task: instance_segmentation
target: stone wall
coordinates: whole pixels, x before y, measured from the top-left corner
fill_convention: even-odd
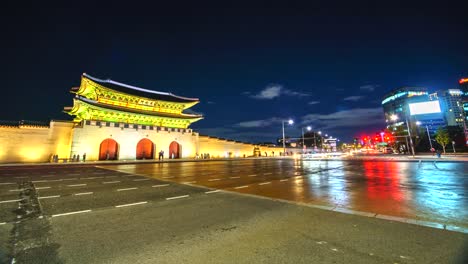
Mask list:
[[[73,126],[73,122],[61,121],[51,121],[49,126],[20,125],[14,126],[0,126],[0,163],[35,162],[47,162],[50,160],[50,156],[56,154],[60,156],[68,156],[71,143],[71,135]]]
[[[280,152],[283,152],[282,148],[276,147],[259,146],[257,145],[224,139],[214,137],[206,136],[199,136],[199,155],[206,153],[210,155],[210,158],[230,158],[240,157],[263,156],[279,156]]]

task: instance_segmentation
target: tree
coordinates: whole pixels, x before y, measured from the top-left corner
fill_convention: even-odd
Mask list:
[[[436,142],[440,144],[442,146],[444,154],[446,153],[445,150],[446,145],[450,142],[450,139],[449,134],[447,130],[441,127],[439,127],[436,132],[435,134],[435,138]]]

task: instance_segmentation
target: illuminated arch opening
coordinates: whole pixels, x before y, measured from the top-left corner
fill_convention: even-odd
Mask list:
[[[177,159],[181,157],[181,145],[175,141],[172,141],[169,147],[169,158],[172,158]]]
[[[138,143],[136,147],[136,159],[154,159],[154,144],[151,140],[144,138],[146,139],[141,139]]]
[[[117,160],[118,158],[119,147],[117,142],[114,140],[109,138],[104,140],[100,143],[99,160]]]

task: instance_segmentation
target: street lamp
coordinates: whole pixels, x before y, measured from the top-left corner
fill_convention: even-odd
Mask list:
[[[431,152],[433,148],[430,135],[428,128],[428,127],[429,126],[425,125],[429,141],[430,145],[430,146]],[[416,125],[418,125],[418,126],[422,124],[419,120],[418,122],[417,120]]]
[[[284,119],[282,122],[282,128],[283,144],[283,157],[285,154],[285,133],[284,124],[286,121]],[[291,125],[295,122],[291,119],[290,118],[287,122],[288,122],[289,125]]]
[[[304,128],[300,129],[302,130],[302,140],[303,146],[302,144],[303,148],[303,153],[305,148],[304,132]],[[305,128],[309,131],[311,131],[311,127],[309,126],[308,126]]]
[[[321,136],[322,132],[320,131],[318,131],[319,136],[320,134],[320,139],[321,147],[319,148],[322,148],[322,137]]]

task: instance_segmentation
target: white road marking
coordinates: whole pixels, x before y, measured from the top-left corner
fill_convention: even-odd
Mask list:
[[[121,191],[134,190],[139,188],[137,187],[131,187],[133,188],[129,188],[117,189],[117,191]]]
[[[243,185],[245,186],[240,186],[233,188],[235,189],[239,189],[246,188],[250,187],[247,185]]]
[[[189,195],[181,195],[183,196],[179,196],[166,198],[166,200],[170,200],[184,198],[189,197]]]
[[[264,185],[271,184],[271,182],[262,182],[264,183],[259,183],[259,185]]]
[[[195,181],[191,181],[187,182],[182,182],[182,184],[192,184],[197,182]]]
[[[169,179],[170,178],[174,178],[174,176],[164,176],[166,177],[161,177],[164,178]]]
[[[46,189],[52,188],[49,186],[45,186],[43,187],[38,187],[34,188],[37,190]]]
[[[15,192],[24,191],[24,189],[16,189],[12,190],[8,190],[11,192]]]
[[[97,177],[85,177],[80,179],[94,179],[105,178],[103,176],[99,176]]]
[[[145,178],[143,179],[136,179],[132,181],[146,181],[151,179]]]
[[[339,249],[333,248],[330,250],[337,252],[338,250]]]
[[[258,175],[256,174],[252,174],[247,176],[251,177],[256,177]]]
[[[55,175],[50,175],[46,176],[40,176],[44,178],[57,177]]]
[[[29,178],[26,176],[20,176],[18,177],[13,177],[16,178]]]
[[[59,195],[54,195],[52,196],[48,196],[38,197],[38,199],[45,199],[54,198],[58,198],[61,196]]]
[[[284,182],[290,180],[288,179],[281,179],[280,182]]]
[[[6,185],[17,184],[15,183],[11,183],[7,182],[5,183],[0,183],[0,185]]]
[[[264,173],[264,175],[269,175],[273,173],[271,173]]]
[[[0,225],[5,225],[7,223],[5,222],[1,222]]]
[[[234,176],[236,177],[228,177],[231,179],[237,179],[241,177],[238,176]]]
[[[205,192],[205,194],[216,193],[221,191],[219,190],[211,190],[213,191],[209,191]]]
[[[82,192],[84,193],[80,193],[72,194],[76,196],[85,195],[89,195],[94,193],[92,192]]]
[[[91,210],[84,210],[80,211],[77,211],[65,213],[59,214],[55,214],[51,216],[53,217],[63,216],[70,215],[84,213],[91,212]]]
[[[222,180],[219,178],[215,178],[217,179],[210,179],[207,181],[218,181]]]
[[[125,204],[114,206],[117,208],[131,206],[135,205],[139,205],[149,203],[146,201],[142,202],[139,202],[127,204]]]
[[[105,176],[105,178],[114,178],[119,176]]]
[[[152,187],[162,187],[169,186],[169,184],[161,184],[157,185],[153,185]]]
[[[24,199],[16,199],[14,200],[10,200],[0,201],[0,205],[2,203],[4,203],[18,202],[22,200]]]
[[[88,184],[83,184],[85,183],[81,184],[77,184],[67,185],[69,187],[74,187],[85,186]]]
[[[62,179],[65,181],[74,180],[79,180],[76,178],[70,178],[66,179]]]
[[[119,183],[122,181],[110,181],[106,182],[101,182],[104,184],[108,184]]]
[[[72,173],[67,175],[71,176],[76,176],[81,174],[79,173]]]

